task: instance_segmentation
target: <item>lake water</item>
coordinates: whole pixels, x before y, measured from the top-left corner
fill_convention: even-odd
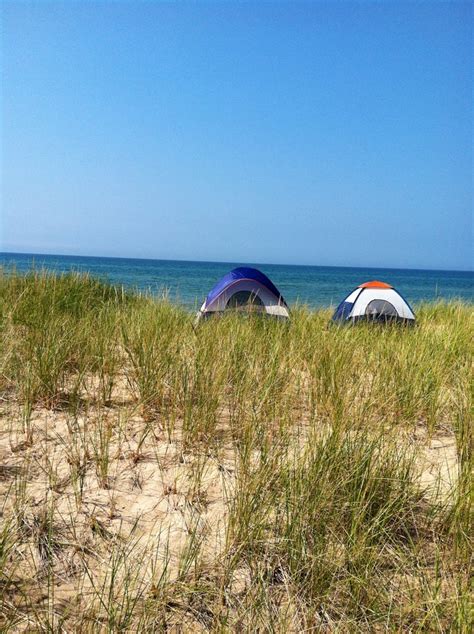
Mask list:
[[[472,272],[371,268],[334,267],[239,263],[200,262],[94,257],[0,253],[0,266],[14,266],[18,272],[26,272],[34,267],[63,272],[68,271],[79,271],[86,272],[115,284],[150,291],[158,296],[166,292],[170,299],[191,308],[199,307],[210,289],[226,272],[239,265],[255,266],[264,272],[274,282],[289,304],[304,303],[312,307],[327,306],[337,304],[356,286],[363,282],[374,279],[385,281],[396,287],[410,303],[428,300],[459,298],[470,302],[474,302],[474,276]]]

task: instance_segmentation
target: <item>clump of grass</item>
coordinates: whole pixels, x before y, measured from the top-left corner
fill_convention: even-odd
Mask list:
[[[131,370],[128,376],[131,386],[142,405],[144,414],[148,418],[156,418],[156,414],[166,408],[169,384],[168,383],[169,374],[180,345],[179,339],[184,327],[184,313],[169,303],[157,304],[149,302],[145,305],[137,308],[129,313],[122,323],[121,337],[130,365]]]
[[[24,276],[5,270],[0,275],[0,444],[7,463],[0,472],[1,505],[0,556],[1,627],[80,631],[152,631],[183,627],[213,631],[378,631],[470,631],[469,589],[472,524],[472,449],[470,385],[472,354],[472,309],[461,302],[417,306],[418,324],[415,328],[327,327],[330,311],[295,307],[290,324],[231,315],[192,327],[193,316],[166,301],[129,293],[80,274],[54,275],[40,270]],[[438,481],[438,498],[420,481],[421,457],[431,439],[457,443],[452,488]]]

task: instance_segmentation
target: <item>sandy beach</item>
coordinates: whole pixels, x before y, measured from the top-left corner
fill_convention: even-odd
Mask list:
[[[196,631],[265,628],[272,622],[279,631],[369,627],[376,630],[388,614],[397,627],[429,627],[436,622],[446,629],[458,627],[468,602],[469,499],[471,450],[468,392],[472,315],[468,305],[450,303],[417,307],[418,327],[410,329],[374,326],[328,327],[329,311],[294,310],[289,324],[230,316],[192,328],[192,315],[168,303],[122,293],[84,276],[29,275],[1,277],[2,329],[0,435],[0,487],[2,503],[2,627],[23,631],[53,627],[71,631],[149,630]]]

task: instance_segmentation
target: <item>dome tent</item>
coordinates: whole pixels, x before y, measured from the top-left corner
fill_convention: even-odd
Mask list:
[[[254,312],[283,319],[287,319],[289,315],[288,305],[279,291],[267,276],[257,269],[246,267],[238,267],[229,272],[212,288],[197,315],[197,320],[227,311]]]
[[[362,320],[381,323],[392,322],[410,324],[415,324],[415,316],[411,308],[404,298],[389,284],[374,280],[360,285],[347,296],[337,308],[332,318],[335,323],[354,322]]]

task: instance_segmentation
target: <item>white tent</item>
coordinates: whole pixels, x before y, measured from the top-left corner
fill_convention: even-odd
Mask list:
[[[332,319],[337,322],[356,321],[362,320],[382,323],[391,322],[401,322],[414,325],[415,316],[407,301],[391,285],[378,281],[371,281],[360,285],[348,295],[338,307],[335,312]]]

